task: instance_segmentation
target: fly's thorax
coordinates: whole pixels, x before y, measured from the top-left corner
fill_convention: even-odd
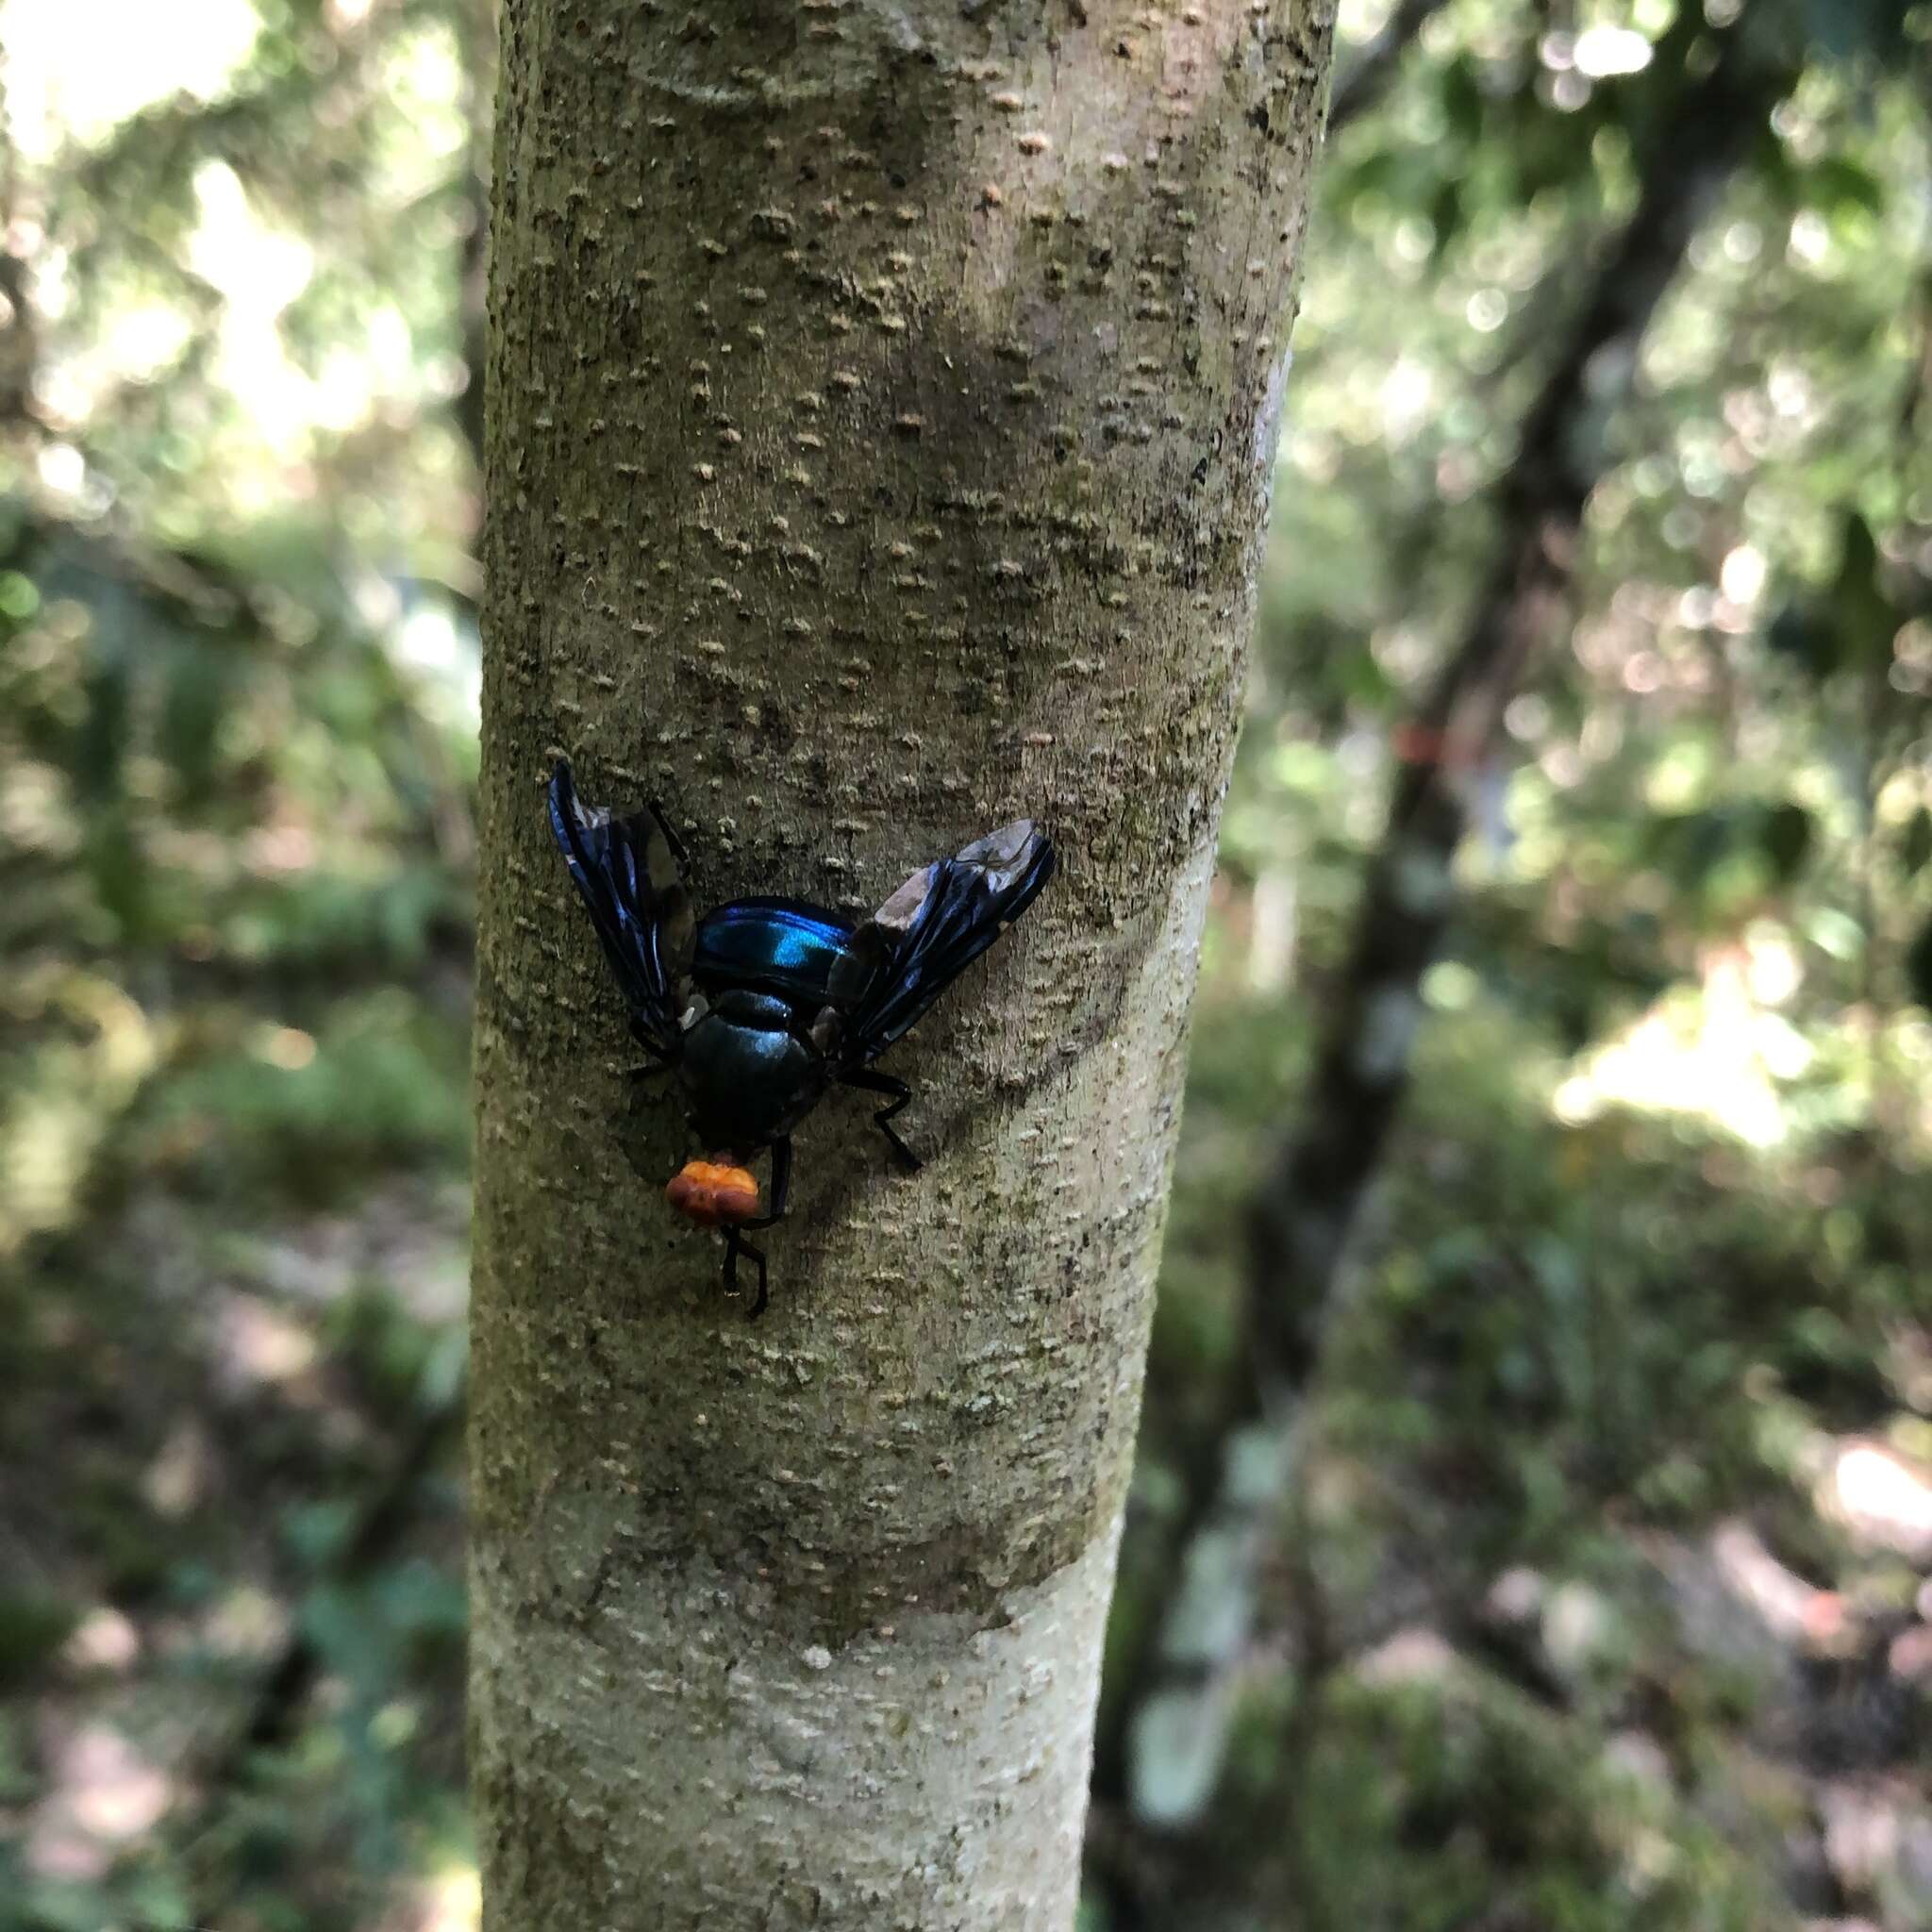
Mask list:
[[[774,995],[744,988],[732,988],[714,993],[710,1008],[711,1012],[727,1024],[755,1031],[788,1032],[794,1030],[794,1010],[787,1001]]]

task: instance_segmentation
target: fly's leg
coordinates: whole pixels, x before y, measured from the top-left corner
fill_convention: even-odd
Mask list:
[[[918,1173],[924,1164],[891,1124],[891,1119],[908,1105],[911,1097],[911,1090],[904,1081],[870,1069],[861,1068],[841,1074],[841,1084],[861,1091],[889,1096],[889,1104],[874,1112],[874,1123],[887,1138],[908,1173]]]
[[[664,836],[674,857],[682,872],[689,874],[692,869],[688,850],[661,804],[655,797],[645,801]]]
[[[625,1160],[639,1178],[650,1184],[658,1181],[658,1143],[655,1129],[666,1099],[665,1076],[675,1074],[678,1053],[667,1053],[634,1024],[633,1037],[645,1055],[645,1062],[626,1070],[627,1092],[616,1126],[617,1139]]]
[[[727,1291],[737,1292],[736,1260],[741,1252],[756,1261],[758,1271],[758,1289],[755,1302],[746,1318],[755,1322],[768,1304],[766,1257],[760,1250],[742,1237],[746,1232],[767,1228],[778,1223],[785,1215],[789,1198],[792,1146],[789,1135],[772,1143],[772,1197],[770,1212],[760,1217],[725,1229],[726,1246],[724,1279]]]
[[[783,1219],[787,1211],[791,1168],[791,1141],[788,1135],[772,1142],[771,1208],[765,1215],[741,1224],[746,1231],[768,1228]]]
[[[629,1076],[634,1086],[675,1070],[681,1054],[677,1051],[667,1052],[648,1035],[642,1026],[633,1021],[631,1026],[633,1040],[645,1055],[645,1064],[630,1070]],[[675,1045],[681,1049],[681,1036]]]
[[[766,1257],[760,1249],[744,1239],[737,1226],[724,1229],[726,1244],[724,1275],[724,1288],[728,1293],[738,1293],[737,1264],[741,1252],[750,1257],[758,1267],[758,1290],[753,1305],[747,1312],[747,1322],[756,1322],[768,1307],[767,1268]]]

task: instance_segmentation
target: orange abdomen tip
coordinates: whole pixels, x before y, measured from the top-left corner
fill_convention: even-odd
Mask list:
[[[760,1207],[758,1182],[747,1169],[722,1161],[696,1159],[691,1161],[666,1185],[666,1197],[674,1208],[702,1226],[736,1225],[757,1217]]]

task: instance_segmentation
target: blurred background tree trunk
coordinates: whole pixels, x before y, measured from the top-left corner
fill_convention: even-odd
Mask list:
[[[1116,5],[640,11],[609,0],[512,0],[504,16],[489,387],[473,1436],[473,1768],[489,1926],[1066,1925],[1077,1886],[1095,1676],[1128,1469],[1201,920],[1240,699],[1332,18],[1323,0],[1159,16]],[[544,825],[541,785],[560,752],[594,800],[659,800],[692,849],[701,904],[760,889],[867,908],[920,863],[1023,811],[1049,822],[1063,873],[1025,924],[894,1058],[921,1095],[901,1124],[930,1162],[909,1181],[882,1159],[863,1105],[828,1104],[802,1135],[791,1220],[770,1238],[774,1302],[758,1328],[717,1290],[717,1244],[674,1228],[654,1185],[688,1150],[668,1098],[624,1119],[628,1060],[621,1015]]]
[[[1518,429],[1514,456],[1494,481],[1492,557],[1475,606],[1413,712],[1393,733],[1396,766],[1385,830],[1370,864],[1332,1008],[1317,1039],[1309,1089],[1251,1206],[1244,1317],[1250,1346],[1229,1388],[1217,1452],[1198,1466],[1161,1609],[1143,1625],[1142,1692],[1101,1741],[1100,1790],[1162,1828],[1193,1824],[1213,1802],[1237,1707],[1238,1676],[1251,1651],[1259,1572],[1277,1549],[1305,1396],[1316,1374],[1348,1246],[1400,1112],[1424,1009],[1422,983],[1457,910],[1456,853],[1504,754],[1504,714],[1535,657],[1557,643],[1571,590],[1588,498],[1612,457],[1607,429],[1636,379],[1642,339],[1684,262],[1690,242],[1796,75],[1796,61],[1759,45],[1739,17],[1716,32],[1690,14],[1665,43],[1679,77],[1676,101],[1646,129],[1636,201],[1549,351],[1550,367]],[[1406,0],[1337,91],[1336,113],[1360,111],[1433,8]]]
[[[1607,429],[1637,377],[1641,344],[1699,228],[1796,75],[1796,63],[1757,52],[1740,19],[1713,34],[1689,16],[1668,47],[1685,64],[1679,110],[1649,130],[1636,208],[1605,254],[1518,432],[1514,457],[1491,488],[1496,521],[1490,574],[1464,629],[1412,715],[1395,730],[1396,773],[1385,831],[1363,890],[1335,1010],[1319,1043],[1312,1091],[1257,1200],[1250,1242],[1255,1318],[1286,1384],[1305,1383],[1338,1270],[1405,1094],[1423,1005],[1421,984],[1456,910],[1455,857],[1505,748],[1504,715],[1531,661],[1562,637],[1589,495],[1612,458]],[[1694,52],[1709,65],[1700,72],[1684,57]]]

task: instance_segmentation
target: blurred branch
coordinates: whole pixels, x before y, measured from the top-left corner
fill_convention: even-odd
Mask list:
[[[197,166],[214,157],[246,171],[254,184],[273,179],[291,192],[313,192],[314,156],[288,140],[288,130],[329,124],[328,103],[365,89],[398,34],[420,25],[450,25],[461,31],[477,0],[393,0],[353,20],[316,7],[305,31],[314,37],[305,59],[250,62],[225,92],[208,98],[179,92],[128,115],[73,170],[72,183],[96,204],[110,204],[125,195],[142,206],[189,188]]]
[[[458,299],[465,382],[455,403],[455,418],[471,456],[479,493],[484,463],[486,408],[489,180],[486,174],[473,169],[466,177],[465,197],[472,212],[472,224],[465,236],[461,255]]]
[[[468,1380],[459,1374],[449,1388],[424,1401],[387,1474],[365,1498],[345,1543],[330,1571],[333,1583],[351,1584],[367,1579],[392,1557],[420,1514],[420,1490],[446,1451],[459,1439]],[[299,1617],[271,1663],[263,1671],[238,1724],[222,1735],[198,1771],[195,1787],[209,1800],[220,1800],[244,1781],[250,1758],[286,1743],[323,1671],[325,1659],[321,1649]]]
[[[1499,536],[1489,579],[1468,625],[1415,714],[1394,734],[1398,770],[1386,830],[1367,884],[1342,980],[1343,997],[1318,1057],[1312,1105],[1257,1200],[1251,1238],[1251,1301],[1265,1356],[1292,1387],[1302,1386],[1315,1352],[1314,1330],[1363,1194],[1407,1088],[1410,1044],[1421,1012],[1418,986],[1454,910],[1453,858],[1466,825],[1474,789],[1494,759],[1503,713],[1535,651],[1554,634],[1572,586],[1586,499],[1607,464],[1607,419],[1631,388],[1642,335],[1681,265],[1692,235],[1790,77],[1754,67],[1740,26],[1732,26],[1708,75],[1690,86],[1670,137],[1649,155],[1638,208],[1600,269],[1573,332],[1525,417],[1513,460],[1492,490]]]
[[[33,403],[33,385],[38,363],[37,335],[27,282],[27,265],[20,257],[0,248],[0,428],[26,427],[38,432],[42,426]]]
[[[1908,487],[1910,460],[1914,453],[1923,449],[1922,422],[1932,395],[1932,269],[1921,277],[1913,306],[1916,346],[1910,372],[1903,390],[1898,415],[1898,457],[1902,483]]]
[[[461,252],[458,301],[466,384],[456,404],[456,420],[472,456],[479,505],[484,461],[488,320],[487,316],[491,158],[494,126],[494,84],[498,56],[494,8],[489,0],[470,0],[454,13],[465,79],[472,158],[462,184],[469,222]]]
[[[14,251],[13,227],[17,208],[19,172],[17,151],[6,118],[5,72],[0,68],[0,432],[22,427],[37,430],[41,427],[33,405],[33,386],[39,359],[39,337],[32,304],[27,262]]]
[[[1371,40],[1338,80],[1333,92],[1327,127],[1330,138],[1378,103],[1400,67],[1401,60],[1426,23],[1446,5],[1446,0],[1399,0],[1381,31]]]
[[[1154,1687],[1131,1715],[1128,1735],[1101,1740],[1099,1772],[1147,1823],[1183,1828],[1203,1815],[1217,1784],[1264,1563],[1294,1466],[1299,1424],[1345,1245],[1407,1085],[1410,1045],[1422,1014],[1419,983],[1454,909],[1453,858],[1467,823],[1474,784],[1493,762],[1503,712],[1531,656],[1556,630],[1574,575],[1585,504],[1606,463],[1606,419],[1630,388],[1641,337],[1680,266],[1697,225],[1743,158],[1792,74],[1757,62],[1738,23],[1714,37],[1714,61],[1686,85],[1642,161],[1639,206],[1609,249],[1521,430],[1515,458],[1492,491],[1498,529],[1494,564],[1465,631],[1415,715],[1395,737],[1400,764],[1386,833],[1369,874],[1336,1010],[1320,1050],[1304,1127],[1286,1143],[1254,1205],[1247,1297],[1252,1357],[1214,1481],[1190,1497],[1173,1584],[1143,1675]]]

